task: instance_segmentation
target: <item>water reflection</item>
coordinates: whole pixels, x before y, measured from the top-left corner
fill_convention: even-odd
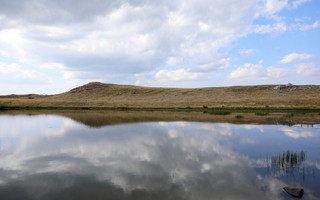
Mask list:
[[[306,158],[306,152],[304,151],[296,152],[288,150],[280,154],[280,151],[278,155],[271,156],[270,160],[267,156],[267,165],[268,169],[271,168],[271,173],[273,173],[273,175],[277,175],[284,174],[287,176],[297,177],[301,177],[304,181],[306,177],[310,175],[314,175],[314,169],[312,174],[311,172],[310,174],[309,168],[304,165],[303,164]]]
[[[281,153],[278,154],[280,155],[272,156],[271,159],[271,166],[274,168],[288,172],[293,170],[296,168],[300,168],[301,164],[305,161],[306,155],[307,154],[303,151],[302,151],[299,153],[288,150],[288,151]]]
[[[89,128],[72,120],[52,115],[31,116],[0,116],[0,199],[175,199],[283,199],[282,187],[293,183],[278,176],[268,176],[264,173],[268,166],[259,165],[259,161],[264,159],[265,154],[270,154],[270,147],[274,146],[272,150],[278,152],[282,152],[281,148],[290,148],[300,142],[298,138],[288,142],[287,136],[281,133],[282,126],[260,126],[256,125],[244,126],[221,123],[202,123],[176,122],[146,123]],[[315,168],[318,157],[313,157],[314,153],[319,153],[319,133],[317,129],[310,129],[314,135],[310,141],[300,143],[308,152],[308,161],[311,168]],[[315,188],[320,182],[311,179],[302,184],[306,189],[307,199],[314,199],[319,193]],[[274,137],[283,144],[277,147],[269,137]],[[319,180],[319,169],[316,169],[315,179]]]
[[[287,113],[268,113],[268,115],[258,115],[249,112],[243,113],[231,113],[227,115],[212,115],[199,112],[181,112],[159,111],[154,112],[148,111],[122,111],[100,110],[55,110],[29,110],[25,111],[4,111],[0,112],[0,115],[20,115],[22,114],[30,116],[41,115],[45,114],[50,115],[56,115],[69,118],[90,127],[97,128],[109,125],[129,123],[148,122],[157,122],[162,121],[173,122],[178,121],[201,122],[226,123],[241,124],[280,124],[290,126],[298,124],[302,127],[303,126],[315,128],[320,124],[320,118],[318,117],[318,113],[303,113],[289,114],[289,118]],[[236,117],[240,115],[240,118]]]

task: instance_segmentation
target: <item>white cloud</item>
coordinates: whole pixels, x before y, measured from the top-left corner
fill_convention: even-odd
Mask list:
[[[213,60],[215,61],[211,61],[211,59],[207,59],[199,60],[199,64],[194,68],[190,71],[195,72],[207,72],[222,71],[227,69],[228,67],[229,69],[231,58],[229,57],[220,57],[222,58],[217,58]]]
[[[311,1],[312,0],[293,0],[291,6],[289,6],[293,9],[297,8],[298,7],[304,3]]]
[[[23,31],[17,28],[13,29],[7,29],[1,30],[0,28],[0,55],[2,55],[6,57],[10,57],[15,58],[20,61],[25,62],[28,60],[28,53],[26,49],[25,49],[28,44],[30,45],[27,40],[23,38],[22,33]]]
[[[68,80],[75,80],[78,76],[78,78],[82,76],[87,72],[72,71],[67,69],[69,68],[60,63],[45,63],[41,65],[40,64],[40,68],[47,69],[55,70],[56,71],[60,74],[61,74],[63,79]]]
[[[279,63],[284,64],[290,63],[297,59],[304,60],[312,58],[314,56],[311,54],[305,54],[307,53],[301,54],[295,53],[291,53],[291,54],[284,56],[282,60],[280,61],[279,62]]]
[[[232,71],[228,77],[228,79],[232,80],[233,79],[239,79],[256,78],[258,77],[262,74],[260,73],[263,68],[261,65],[253,64],[246,64],[241,67],[237,68],[236,70]]]
[[[102,73],[127,73],[127,74],[148,72],[162,68],[167,64],[172,65],[180,64],[181,61],[189,60],[201,68],[208,69],[219,65],[214,58],[219,57],[218,50],[239,38],[247,34],[248,25],[254,20],[255,14],[252,10],[256,8],[257,0],[247,0],[240,2],[232,0],[208,1],[204,0],[200,2],[192,0],[184,2],[170,2],[155,3],[151,1],[143,1],[137,2],[127,1],[112,4],[97,2],[89,3],[69,3],[64,6],[54,3],[44,3],[36,1],[31,3],[23,2],[14,10],[9,12],[10,7],[3,6],[1,20],[5,28],[0,31],[0,54],[37,66],[47,63],[61,63],[69,71],[90,72],[98,78]],[[283,1],[265,2],[267,12],[277,12],[282,7]],[[202,56],[209,58],[205,63],[198,63],[197,59]],[[42,8],[42,12],[34,13],[33,8]],[[15,29],[7,28],[15,21]],[[221,65],[220,69],[225,69],[227,65]]]
[[[167,60],[167,64],[171,66],[174,66],[182,62],[180,61],[182,60],[177,59],[179,58],[173,57],[168,57]]]
[[[318,20],[309,24],[301,22],[289,25],[285,16],[278,16],[281,11],[290,7],[296,8],[307,0],[298,0],[290,2],[286,0],[238,0],[164,1],[158,2],[145,0],[139,1],[116,1],[111,4],[107,1],[92,0],[91,2],[70,0],[63,5],[54,1],[50,2],[37,0],[30,2],[23,0],[17,4],[8,2],[0,6],[0,56],[19,63],[23,66],[33,66],[30,70],[41,69],[40,71],[55,72],[54,75],[47,73],[52,79],[56,79],[58,74],[65,80],[81,83],[85,80],[99,80],[120,83],[153,83],[162,84],[166,80],[199,80],[204,77],[212,77],[216,74],[223,74],[230,68],[232,55],[227,55],[237,39],[253,34],[263,34],[282,33],[288,31],[301,31],[318,28]],[[266,73],[282,75],[283,70],[270,68]],[[252,49],[243,49],[238,52],[242,56],[252,54]],[[179,70],[167,70],[168,66],[173,66]],[[144,81],[151,77],[152,81]],[[264,76],[259,73],[259,77]]]
[[[187,15],[177,12],[172,12],[170,13],[169,14],[168,19],[168,23],[170,26],[177,27],[181,27],[186,26],[191,22]]]
[[[41,68],[52,69],[56,69],[63,70],[67,68],[63,65],[64,64],[59,63],[45,63],[39,66]]]
[[[287,6],[288,4],[288,0],[264,0],[264,8],[266,13],[270,15],[275,13],[281,10]]]
[[[302,63],[294,65],[294,67],[296,71],[297,74],[304,76],[308,76],[316,74],[316,73],[320,71],[319,70],[314,63],[310,62],[312,63]]]
[[[0,77],[2,81],[14,81],[34,83],[44,82],[49,81],[50,78],[43,74],[35,70],[25,69],[19,64],[15,63],[8,64],[1,62],[0,63]]]
[[[227,80],[229,81],[240,80],[238,81],[245,80],[252,80],[263,79],[267,79],[266,75],[266,71],[267,71],[262,65],[263,61],[261,61],[257,64],[252,64],[248,63],[241,66],[234,70],[228,75]]]
[[[272,67],[268,67],[266,70],[266,76],[270,79],[281,79],[283,77],[287,74],[289,74],[289,70],[283,68],[279,68],[271,66]]]
[[[283,131],[285,135],[292,138],[296,139],[301,138],[306,138],[315,136],[314,133],[305,131],[299,132],[289,128],[285,128],[281,129],[282,133]]]
[[[296,31],[294,30],[304,31],[317,28],[318,26],[318,21],[316,21],[312,24],[287,24],[285,17],[277,15],[279,12],[287,8],[291,9],[295,9],[304,3],[305,3],[311,0],[294,0],[291,2],[287,0],[261,0],[257,7],[257,11],[254,17],[258,18],[262,16],[269,20],[273,20],[275,23],[271,23],[255,24],[251,25],[248,32],[251,33],[265,34],[274,33],[281,33],[287,31]]]
[[[194,80],[198,79],[204,74],[197,72],[190,72],[189,70],[183,69],[179,69],[177,70],[161,70],[156,73],[155,78],[159,81],[177,81]]]
[[[318,28],[319,26],[319,22],[317,21],[311,24],[301,23],[291,24],[287,24],[283,19],[275,17],[271,17],[275,19],[275,21],[274,23],[266,24],[255,24],[251,25],[250,29],[249,29],[248,33],[266,34],[273,33],[282,33],[288,31],[297,31],[295,30],[301,31],[305,31]]]
[[[278,32],[285,32],[287,30],[287,26],[285,22],[281,21],[273,24],[254,25],[251,27],[251,31],[254,33],[260,34],[264,34]]]
[[[280,80],[286,76],[291,73],[291,71],[287,69],[274,67],[275,66],[265,67],[262,65],[263,61],[261,61],[257,64],[252,64],[248,63],[241,66],[231,72],[228,76],[226,80],[229,81],[268,81],[276,79]]]
[[[312,0],[291,0],[293,1],[285,0],[262,0],[258,2],[260,3],[259,7],[259,11],[261,11],[257,14],[264,15],[270,17],[275,17],[275,14],[282,10],[286,8],[295,9],[297,8],[304,3],[311,1]]]
[[[198,23],[200,30],[205,32],[209,30],[209,25],[205,23],[201,22]]]
[[[26,67],[19,63],[10,63],[8,64],[0,61],[0,95],[7,94],[26,94],[33,93],[52,94],[57,93],[57,91],[61,92],[66,90],[66,83],[62,86],[58,83],[52,84],[53,79],[45,73],[39,68],[34,68]]]
[[[239,85],[239,82],[247,84],[252,84],[253,81],[255,85],[256,84],[274,84],[276,79],[278,83],[280,82],[285,83],[289,82],[293,82],[297,84],[305,84],[306,77],[308,77],[308,84],[312,83],[317,84],[317,82],[314,82],[314,78],[317,79],[317,75],[319,75],[320,71],[318,67],[313,63],[304,63],[296,64],[291,68],[284,68],[273,66],[266,67],[262,65],[262,61],[261,63],[255,64],[247,63],[231,71],[225,80],[227,82],[235,82]]]
[[[306,31],[311,29],[315,29],[319,27],[319,22],[317,21],[313,22],[315,23],[309,24],[299,24],[301,23],[296,24],[292,24],[290,27],[290,28],[295,30]]]

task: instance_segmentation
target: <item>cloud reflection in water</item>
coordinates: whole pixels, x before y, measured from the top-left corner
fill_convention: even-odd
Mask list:
[[[285,184],[276,178],[263,176],[256,172],[252,159],[235,151],[232,142],[227,142],[235,136],[233,124],[192,123],[181,122],[171,123],[145,123],[111,126],[92,129],[65,118],[41,115],[31,118],[16,116],[14,121],[15,125],[1,122],[1,126],[0,169],[0,198],[10,197],[28,199],[83,199],[108,197],[112,199],[252,199],[282,199],[281,189]],[[249,136],[245,136],[246,141],[253,141]],[[13,126],[20,128],[13,130]]]

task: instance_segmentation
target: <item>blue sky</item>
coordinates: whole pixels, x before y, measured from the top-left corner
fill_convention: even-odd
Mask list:
[[[51,94],[63,92],[92,81],[98,81],[106,83],[127,84],[146,86],[175,87],[203,87],[268,84],[320,84],[320,27],[320,0],[183,0],[171,1],[127,0],[112,1],[58,0],[54,1],[36,0],[32,1],[22,0],[11,1],[7,0],[0,0],[0,94],[17,94],[30,93]]]

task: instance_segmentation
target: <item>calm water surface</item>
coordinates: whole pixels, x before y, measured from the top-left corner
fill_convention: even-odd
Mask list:
[[[172,122],[158,122],[115,125],[92,128],[68,118],[54,115],[0,115],[0,199],[135,199],[200,199],[293,199],[281,189],[285,186],[296,186],[305,188],[305,193],[302,199],[320,199],[320,125],[304,126],[296,125],[291,127],[280,125],[237,125],[226,123]]]

